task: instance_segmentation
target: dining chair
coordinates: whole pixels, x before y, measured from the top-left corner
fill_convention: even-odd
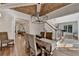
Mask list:
[[[30,50],[30,55],[36,56],[40,54],[43,53],[43,49],[41,49],[37,48],[36,42],[36,38],[35,35],[29,34],[28,36],[29,40]],[[44,54],[42,54],[42,55],[43,55]]]
[[[46,38],[52,40],[52,35],[54,34],[51,32],[46,32]]]
[[[2,51],[3,44],[7,44],[7,48],[9,44],[9,43],[14,41],[15,40],[10,40],[9,41],[7,32],[0,32],[0,46]]]
[[[52,36],[54,34],[51,32],[40,32],[41,37],[44,38],[52,40]]]

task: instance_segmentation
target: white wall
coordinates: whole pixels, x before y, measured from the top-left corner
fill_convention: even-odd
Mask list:
[[[78,34],[78,27],[77,22],[67,22],[65,23],[60,23],[59,26],[60,29],[64,30],[64,25],[72,25],[72,33],[67,32],[67,33],[64,34],[68,34],[72,35],[74,33]]]
[[[61,17],[55,18],[55,23],[59,23],[68,22],[77,21],[79,18],[79,13],[73,13],[75,14],[68,15]]]
[[[53,31],[53,30],[49,25],[45,23],[45,30],[51,32],[49,31]],[[50,19],[52,20],[47,20],[48,23],[53,26],[54,24],[55,26],[55,19]]]
[[[0,32],[8,32],[8,38],[11,39],[15,39],[15,37],[14,30],[15,32],[14,27],[14,19],[10,13],[3,9],[0,9],[1,14],[2,12],[2,17],[0,19]]]

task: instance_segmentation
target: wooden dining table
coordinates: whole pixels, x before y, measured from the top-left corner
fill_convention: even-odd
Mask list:
[[[46,48],[46,50],[50,51],[51,54],[52,52],[56,47],[56,41],[54,40],[52,40],[44,38],[39,38],[41,39],[36,39],[36,43],[40,46]]]

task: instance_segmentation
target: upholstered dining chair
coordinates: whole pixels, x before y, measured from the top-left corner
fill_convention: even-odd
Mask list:
[[[52,40],[52,37],[53,33],[51,32],[40,32],[40,34],[42,38],[46,38]]]
[[[14,41],[15,40],[10,40],[9,41],[7,32],[0,32],[0,46],[2,51],[3,44],[7,44],[8,47],[9,43]]]
[[[36,56],[42,53],[43,51],[43,49],[38,49],[36,45],[36,40],[34,39],[36,39],[35,35],[29,34],[28,36],[29,40],[30,50],[30,55]]]

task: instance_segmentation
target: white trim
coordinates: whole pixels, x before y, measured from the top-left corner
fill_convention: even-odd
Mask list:
[[[6,3],[8,4],[4,4],[0,6],[0,8],[11,8],[23,6],[34,5],[36,4],[34,3]]]

